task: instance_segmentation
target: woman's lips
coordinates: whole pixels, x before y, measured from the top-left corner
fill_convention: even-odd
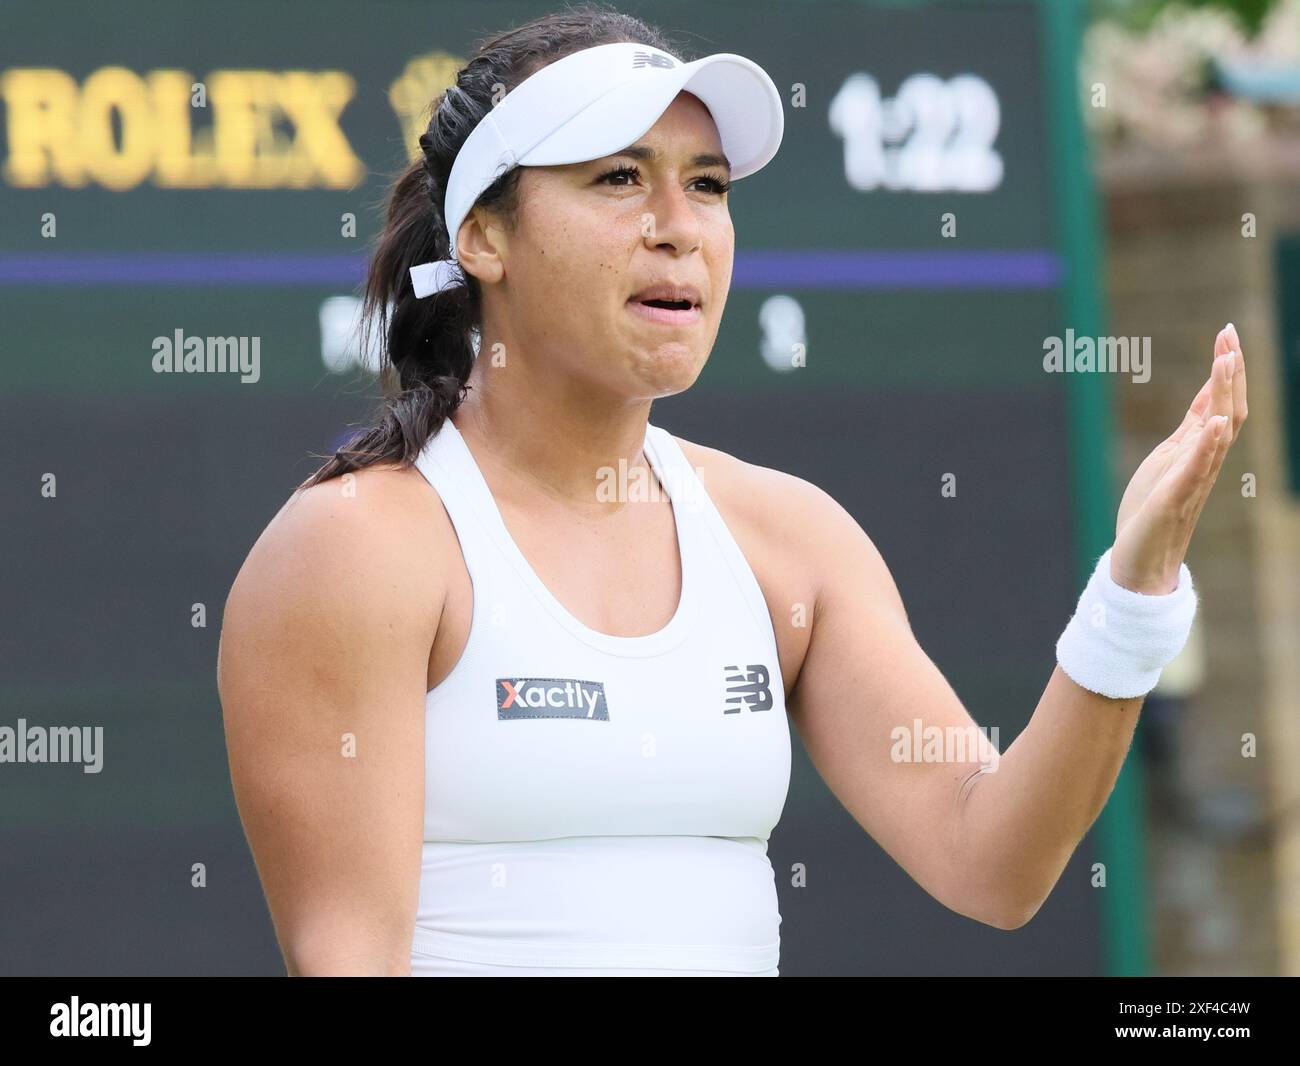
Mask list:
[[[687,326],[695,323],[701,319],[700,308],[696,305],[686,309],[679,309],[645,304],[631,299],[627,305],[631,312],[646,321],[669,326]]]

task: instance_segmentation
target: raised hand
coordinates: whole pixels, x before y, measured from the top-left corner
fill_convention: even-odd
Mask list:
[[[1117,517],[1116,536],[1111,555],[1111,577],[1118,585],[1150,596],[1170,593],[1177,587],[1179,570],[1200,514],[1229,449],[1247,416],[1247,387],[1244,360],[1236,329],[1231,323],[1217,334],[1210,376],[1195,397],[1179,427],[1152,451],[1135,472],[1122,498]]]

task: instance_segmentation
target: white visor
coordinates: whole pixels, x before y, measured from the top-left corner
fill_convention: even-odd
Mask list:
[[[711,112],[733,180],[755,173],[774,157],[782,140],[784,120],[780,94],[766,72],[755,63],[736,54],[718,53],[687,63],[647,44],[615,43],[589,48],[565,57],[532,74],[509,93],[480,121],[461,147],[449,177],[445,211],[450,241],[449,258],[410,268],[415,295],[422,298],[465,281],[457,260],[456,240],[460,226],[481,194],[513,166],[547,166],[583,162],[617,153],[646,133],[683,90],[697,96]]]

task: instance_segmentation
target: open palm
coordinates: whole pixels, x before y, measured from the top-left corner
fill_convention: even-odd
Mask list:
[[[1177,588],[1179,570],[1200,514],[1229,449],[1247,416],[1246,372],[1236,329],[1230,323],[1217,335],[1210,375],[1196,396],[1178,428],[1151,452],[1134,474],[1123,495],[1117,516],[1116,537],[1111,556],[1111,577],[1117,584],[1143,594],[1164,595]]]

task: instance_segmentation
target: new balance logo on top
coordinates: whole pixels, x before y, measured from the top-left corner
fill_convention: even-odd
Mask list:
[[[496,696],[499,720],[554,718],[577,718],[608,721],[609,717],[603,683],[573,679],[537,678],[496,679]]]
[[[664,68],[671,68],[677,65],[673,58],[660,54],[637,51],[633,53],[633,69],[649,66]]]
[[[732,666],[724,667],[730,672],[726,678],[727,692],[735,694],[727,697],[726,702],[728,706],[724,710],[725,714],[739,713],[743,701],[751,711],[761,711],[771,709],[773,705],[768,669],[763,664],[753,664],[743,668]]]

